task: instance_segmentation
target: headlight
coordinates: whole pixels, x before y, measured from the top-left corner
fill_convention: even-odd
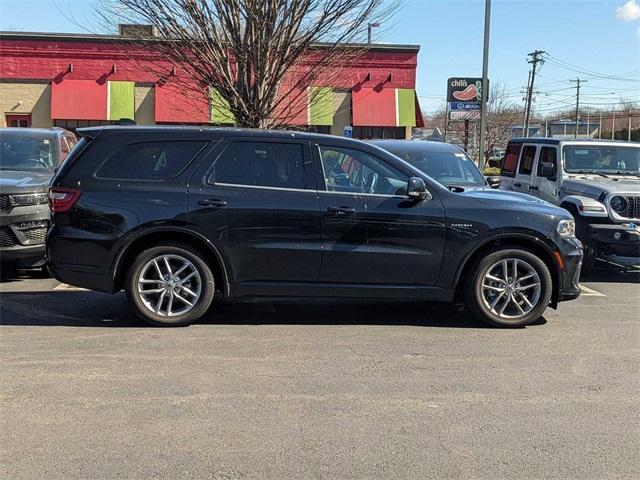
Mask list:
[[[9,195],[9,201],[12,206],[26,206],[44,204],[48,202],[47,193],[37,193],[35,194],[29,194]]]
[[[571,237],[575,236],[575,221],[566,219],[567,220],[560,220],[557,226],[557,232],[560,236],[565,237]]]
[[[611,208],[615,211],[619,213],[625,212],[628,206],[628,202],[627,201],[624,197],[619,196],[616,196],[612,197],[610,202]]]

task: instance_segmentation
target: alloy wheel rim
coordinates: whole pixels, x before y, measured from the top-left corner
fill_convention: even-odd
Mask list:
[[[144,306],[150,311],[157,315],[165,317],[173,317],[185,314],[194,308],[201,296],[202,290],[202,281],[199,271],[191,261],[179,255],[165,254],[153,258],[144,265],[138,278],[137,287],[138,294]]]
[[[511,320],[517,320],[527,315],[538,305],[542,290],[541,281],[539,275],[533,266],[524,260],[516,258],[507,258],[497,262],[487,269],[483,277],[481,287],[483,303],[488,310],[502,319]]]

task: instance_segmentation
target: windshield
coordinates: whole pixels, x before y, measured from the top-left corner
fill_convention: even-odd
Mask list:
[[[563,148],[563,154],[565,171],[569,173],[590,173],[613,174],[629,174],[638,175],[640,172],[640,148],[632,146],[620,145],[565,145]]]
[[[26,138],[20,139],[4,137],[0,139],[0,170],[6,170],[29,171],[52,171],[56,165],[56,161],[54,144],[54,140],[49,138]]]
[[[481,187],[486,185],[485,179],[473,161],[464,152],[437,152],[413,148],[407,149],[391,147],[389,151],[414,166],[445,186]]]

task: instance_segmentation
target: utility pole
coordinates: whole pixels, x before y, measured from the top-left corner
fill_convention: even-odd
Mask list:
[[[482,76],[481,109],[480,130],[478,165],[482,171],[484,168],[484,158],[485,141],[487,110],[487,100],[489,95],[488,86],[488,60],[489,52],[490,30],[491,0],[485,0],[484,36],[483,61]]]
[[[576,83],[576,111],[575,116],[576,114],[575,133],[575,138],[579,137],[578,136],[579,120],[579,99],[580,89],[581,83],[584,83],[588,81],[578,78],[574,79],[576,80],[570,80],[570,82],[575,83]]]
[[[542,56],[546,51],[536,50],[528,54],[529,59],[526,61],[530,64],[532,64],[531,76],[531,80],[529,83],[527,103],[525,119],[525,127],[528,133],[531,114],[531,107],[536,71],[537,71],[538,63],[544,63]]]
[[[522,137],[527,137],[528,135],[528,128],[526,131],[525,128],[527,117],[527,105],[529,93],[530,84],[531,80],[531,70],[529,70],[528,77],[528,79],[526,89],[524,92],[521,89],[521,93],[525,94],[526,96],[522,98],[525,103],[524,114],[522,128]]]

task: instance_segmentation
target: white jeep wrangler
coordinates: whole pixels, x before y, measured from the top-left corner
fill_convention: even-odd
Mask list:
[[[501,189],[529,194],[563,207],[572,213],[576,221],[576,234],[584,246],[583,274],[589,272],[597,258],[627,267],[637,267],[640,263],[640,143],[618,141],[542,138],[513,138],[507,146],[501,169]]]

